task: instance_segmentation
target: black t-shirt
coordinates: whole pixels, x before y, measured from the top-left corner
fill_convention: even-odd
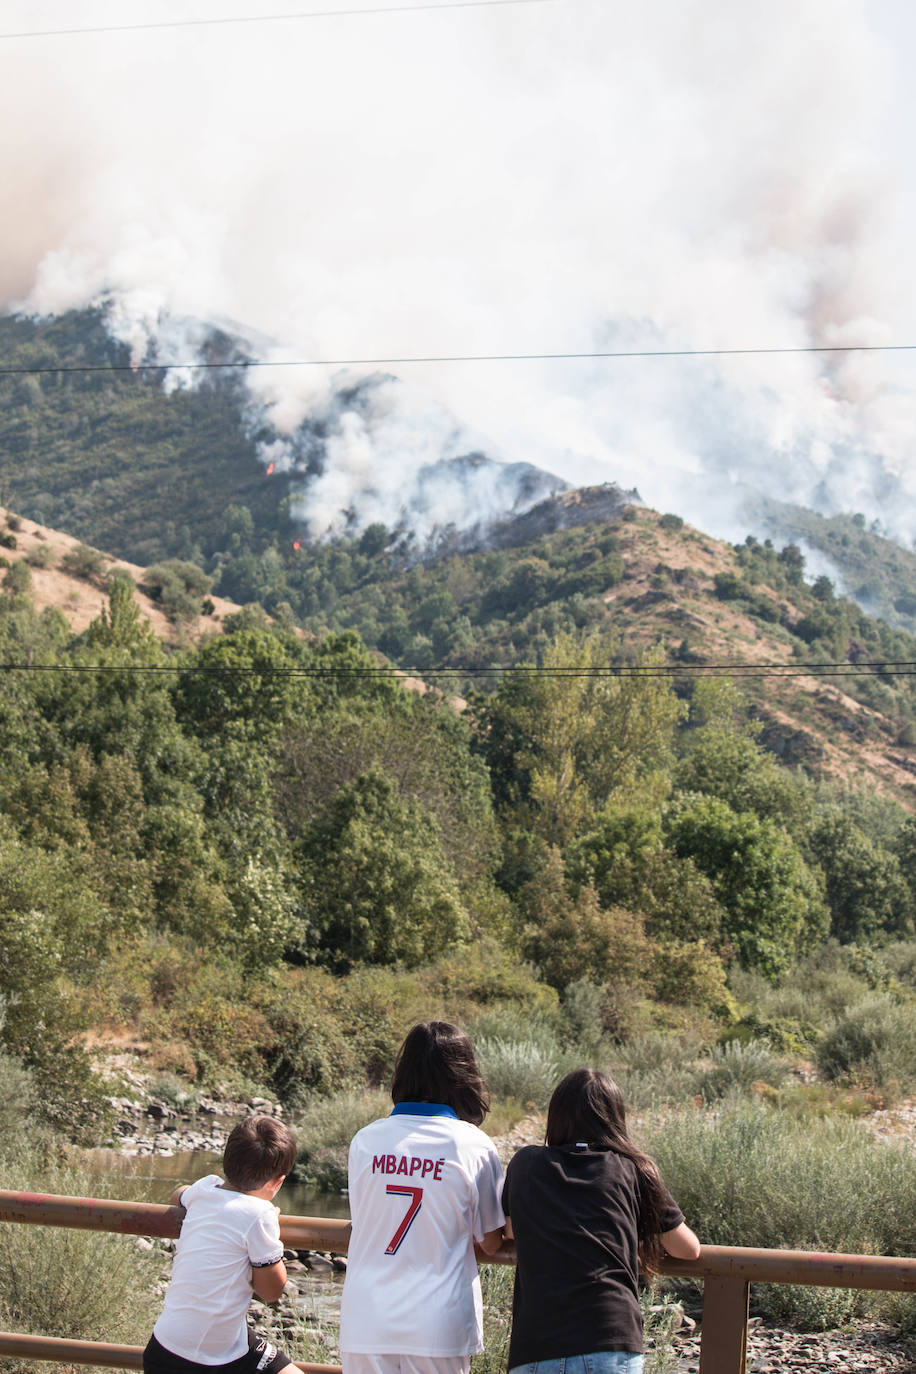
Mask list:
[[[610,1350],[638,1353],[643,1350],[642,1321],[638,1298],[638,1233],[645,1186],[634,1163],[611,1149],[533,1146],[522,1148],[507,1165],[502,1207],[512,1223],[518,1254],[508,1368],[530,1362]],[[668,1194],[668,1205],[662,1217],[661,1232],[676,1228],[685,1218]]]

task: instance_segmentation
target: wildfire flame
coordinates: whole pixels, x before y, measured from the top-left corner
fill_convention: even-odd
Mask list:
[[[273,474],[275,468],[275,464],[272,460],[267,467],[266,472],[268,476]]]
[[[293,541],[293,549],[298,551],[301,547],[301,543],[298,538]]]

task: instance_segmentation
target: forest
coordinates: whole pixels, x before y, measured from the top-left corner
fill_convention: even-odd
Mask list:
[[[166,649],[140,617],[129,579],[110,577],[106,608],[82,635],[71,635],[60,612],[33,608],[27,565],[19,562],[2,573],[0,608],[4,706],[0,720],[0,904],[4,1051],[37,1079],[41,1113],[84,1140],[105,1133],[106,1081],[90,1069],[90,1036],[127,1030],[146,1046],[148,1066],[205,1087],[242,1079],[299,1106],[334,1089],[383,1081],[406,1016],[429,999],[477,1014],[543,1012],[623,1043],[650,1032],[691,1029],[711,1043],[765,1035],[775,1046],[814,1053],[826,1030],[800,1016],[766,1016],[757,1005],[804,961],[824,951],[907,1009],[916,874],[916,821],[898,801],[785,767],[761,746],[751,704],[726,676],[672,677],[652,648],[630,653],[630,671],[602,672],[621,650],[609,626],[559,630],[532,663],[499,673],[494,687],[460,702],[438,690],[413,691],[350,630],[310,637],[244,609],[198,647]],[[844,1069],[878,1080],[864,1050]]]

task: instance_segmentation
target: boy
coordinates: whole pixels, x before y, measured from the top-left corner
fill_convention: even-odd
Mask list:
[[[296,1160],[296,1144],[288,1128],[271,1117],[251,1116],[236,1125],[229,1136],[223,1156],[224,1181],[214,1174],[175,1190],[170,1201],[186,1210],[163,1308],[143,1357],[145,1374],[191,1374],[202,1369],[240,1374],[300,1374],[287,1356],[247,1326],[246,1315],[253,1292],[265,1302],[274,1302],[281,1296],[287,1277],[279,1231],[278,1210],[271,1202]]]

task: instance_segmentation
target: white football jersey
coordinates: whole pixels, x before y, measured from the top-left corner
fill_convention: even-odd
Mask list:
[[[186,1209],[162,1312],[153,1329],[157,1339],[169,1352],[200,1365],[221,1365],[236,1360],[248,1351],[247,1311],[252,1298],[251,1268],[272,1266],[283,1257],[277,1209],[267,1201],[223,1186],[220,1177],[210,1174],[182,1190],[181,1203]]]
[[[392,1115],[370,1124],[355,1135],[349,1150],[349,1196],[352,1224],[347,1273],[341,1303],[340,1350],[347,1353],[463,1356],[482,1350],[482,1302],[473,1242],[504,1225],[501,1203],[503,1171],[493,1143],[480,1129],[457,1118],[450,1108],[424,1103],[400,1103]]]

